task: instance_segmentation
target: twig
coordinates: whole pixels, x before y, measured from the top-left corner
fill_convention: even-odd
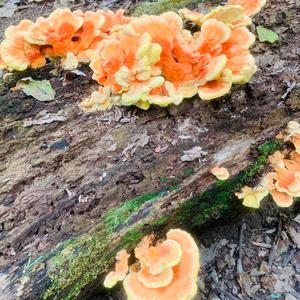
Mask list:
[[[81,7],[85,6],[85,5],[84,1],[83,3],[79,3],[74,5],[69,8],[72,10],[74,10]]]
[[[39,15],[40,16],[41,16],[43,12],[46,5],[47,5],[47,1],[49,0],[44,1],[44,2],[40,10]]]
[[[282,219],[280,217],[277,231],[271,250],[270,249],[269,260],[269,264],[268,262],[269,269],[270,269],[275,259],[278,245],[278,243],[280,239],[283,225],[282,223]]]
[[[239,257],[237,263],[237,271],[240,275],[241,274],[244,272],[242,263],[243,253],[242,249],[243,247],[243,242],[244,232],[246,229],[246,224],[243,222],[240,228],[239,237]]]

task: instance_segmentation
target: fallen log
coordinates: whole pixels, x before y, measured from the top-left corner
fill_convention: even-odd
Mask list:
[[[220,222],[236,221],[247,211],[233,194],[244,185],[255,183],[262,174],[269,154],[283,146],[274,138],[286,125],[289,120],[300,118],[299,90],[297,86],[286,94],[285,80],[297,81],[297,69],[293,70],[294,57],[287,53],[296,53],[297,42],[290,42],[295,38],[291,31],[276,45],[259,44],[254,48],[259,70],[251,82],[243,87],[235,87],[231,94],[217,101],[205,103],[196,98],[185,101],[181,106],[164,109],[154,108],[147,112],[129,108],[116,108],[111,111],[95,114],[84,114],[76,104],[95,89],[89,77],[79,76],[63,81],[64,74],[53,72],[54,65],[47,66],[38,72],[27,73],[17,77],[31,76],[35,79],[49,79],[56,92],[56,100],[46,103],[38,102],[19,91],[13,93],[8,89],[16,83],[16,77],[11,78],[1,87],[0,102],[1,126],[0,205],[0,299],[73,299],[80,294],[80,299],[87,299],[100,290],[102,283],[101,277],[112,264],[116,252],[122,248],[132,249],[143,236],[151,231],[161,234],[171,227],[181,227],[189,230],[203,226],[214,226]],[[271,1],[257,21],[282,30],[290,27],[291,20],[297,18],[297,12],[287,4],[290,13],[280,21],[269,18],[284,4]],[[233,174],[228,181],[218,183],[210,173],[211,168],[218,164],[224,166]],[[192,150],[195,159],[184,157],[184,151]],[[81,70],[88,74],[88,67]]]

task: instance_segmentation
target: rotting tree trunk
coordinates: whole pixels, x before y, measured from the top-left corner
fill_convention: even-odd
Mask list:
[[[235,87],[231,94],[218,101],[206,103],[196,99],[188,100],[180,106],[167,109],[154,108],[147,112],[129,108],[116,108],[109,112],[88,115],[81,112],[76,103],[95,89],[88,77],[79,77],[63,86],[59,76],[55,77],[49,73],[51,66],[30,75],[36,79],[49,78],[56,91],[55,102],[41,103],[19,92],[9,92],[12,82],[2,86],[0,104],[1,122],[0,235],[0,299],[74,299],[87,285],[91,294],[83,290],[80,299],[88,298],[101,283],[100,277],[111,263],[117,250],[124,247],[131,249],[146,234],[152,231],[162,232],[169,227],[191,228],[209,224],[213,226],[220,218],[233,219],[244,211],[234,193],[247,183],[255,182],[263,170],[267,156],[280,146],[273,138],[292,119],[300,119],[299,89],[295,88],[283,99],[287,87],[285,81],[294,82],[298,80],[296,55],[299,47],[296,29],[297,11],[292,1],[269,1],[267,8],[256,22],[279,32],[284,32],[279,43],[272,45],[257,44],[254,50],[259,69],[252,82],[244,86]],[[222,183],[215,181],[208,171],[217,163],[227,167],[232,175],[231,179]],[[182,162],[183,151],[190,150],[196,146],[202,147],[203,154],[199,159],[189,162]],[[49,120],[49,114],[60,117],[60,121],[37,125],[32,123],[42,123],[45,114]],[[286,15],[280,15],[281,6],[286,9]]]

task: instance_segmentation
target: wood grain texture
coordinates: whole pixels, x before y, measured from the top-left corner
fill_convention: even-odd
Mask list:
[[[294,1],[270,1],[265,10],[255,21],[281,33],[280,42],[270,45],[257,43],[253,50],[259,69],[252,81],[244,86],[236,86],[230,95],[213,102],[202,102],[197,99],[186,100],[181,106],[164,109],[154,108],[147,112],[131,108],[116,108],[111,111],[97,114],[84,114],[76,104],[95,89],[95,85],[86,77],[78,77],[63,85],[64,74],[52,75],[53,64],[31,75],[34,79],[49,78],[57,94],[53,102],[41,103],[19,92],[12,93],[9,89],[14,83],[2,85],[0,97],[0,158],[0,299],[39,299],[50,287],[49,298],[72,299],[73,291],[78,294],[83,286],[92,282],[91,289],[97,288],[93,280],[102,274],[112,260],[114,253],[120,246],[133,246],[146,231],[171,225],[192,225],[176,217],[175,210],[187,201],[196,201],[216,180],[208,171],[217,164],[222,164],[234,175],[252,165],[260,154],[256,149],[264,143],[273,140],[276,134],[285,127],[289,120],[300,118],[299,87],[295,87],[286,98],[282,98],[287,88],[286,82],[299,82],[299,62],[296,58],[299,47],[299,29],[294,21],[298,18]],[[204,155],[192,162],[181,162],[182,153],[197,146],[202,148]],[[63,116],[64,121],[28,126],[28,122],[38,121],[49,114]],[[202,220],[212,224],[223,215],[216,208],[215,213]],[[64,280],[60,280],[60,271],[66,267],[70,269],[69,277],[64,274]],[[96,253],[92,258],[99,258],[97,262],[88,260],[89,251]],[[83,265],[76,265],[77,259],[82,256]],[[84,275],[89,263],[92,273]],[[87,67],[82,69],[88,76],[90,72]],[[73,273],[82,272],[79,280]],[[121,226],[114,216],[125,222]],[[103,246],[97,242],[103,237]],[[94,248],[89,248],[95,239]],[[57,284],[52,290],[53,282]]]

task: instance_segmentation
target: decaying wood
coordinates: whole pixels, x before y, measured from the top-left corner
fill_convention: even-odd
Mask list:
[[[244,86],[236,86],[230,95],[213,102],[202,102],[197,99],[187,100],[180,106],[166,109],[153,108],[148,113],[132,108],[116,108],[108,112],[93,114],[84,114],[76,104],[96,88],[89,78],[73,76],[71,81],[63,81],[64,73],[53,76],[50,72],[52,65],[30,75],[36,79],[49,78],[56,92],[55,100],[48,103],[39,102],[21,92],[10,92],[9,88],[14,83],[4,85],[0,98],[1,135],[0,156],[0,299],[38,299],[45,295],[55,299],[70,298],[73,291],[79,292],[84,285],[77,285],[78,282],[90,283],[95,287],[93,280],[104,271],[118,247],[134,245],[146,231],[171,225],[192,227],[214,222],[239,203],[221,207],[212,201],[203,208],[209,208],[209,215],[196,223],[197,212],[192,210],[187,215],[178,217],[180,204],[201,200],[201,193],[209,188],[216,180],[210,173],[210,169],[217,164],[224,166],[234,175],[252,165],[261,154],[257,150],[260,145],[272,140],[286,125],[289,120],[300,118],[299,88],[297,84],[284,100],[288,82],[298,82],[299,64],[294,58],[299,48],[299,39],[295,33],[297,14],[293,1],[270,1],[265,11],[255,22],[283,33],[279,43],[273,45],[257,44],[254,49],[259,69],[252,82]],[[90,274],[84,259],[82,269],[76,263],[76,257],[81,257],[94,241],[98,242],[92,248],[100,261],[90,261]],[[201,146],[199,157],[192,161],[182,161],[183,152]],[[273,17],[280,14],[281,7],[285,7],[289,16]],[[124,223],[120,224],[113,214],[124,217]],[[254,182],[260,176],[256,173],[248,180]],[[127,207],[125,203],[137,203],[137,206]],[[144,195],[145,199],[135,200],[138,195]],[[89,68],[83,68],[83,72],[89,75]],[[118,215],[114,209],[123,207]],[[99,241],[103,237],[103,251]],[[68,280],[60,280],[60,276],[65,276]],[[199,211],[199,204],[195,202]],[[179,213],[186,213],[184,209]]]

